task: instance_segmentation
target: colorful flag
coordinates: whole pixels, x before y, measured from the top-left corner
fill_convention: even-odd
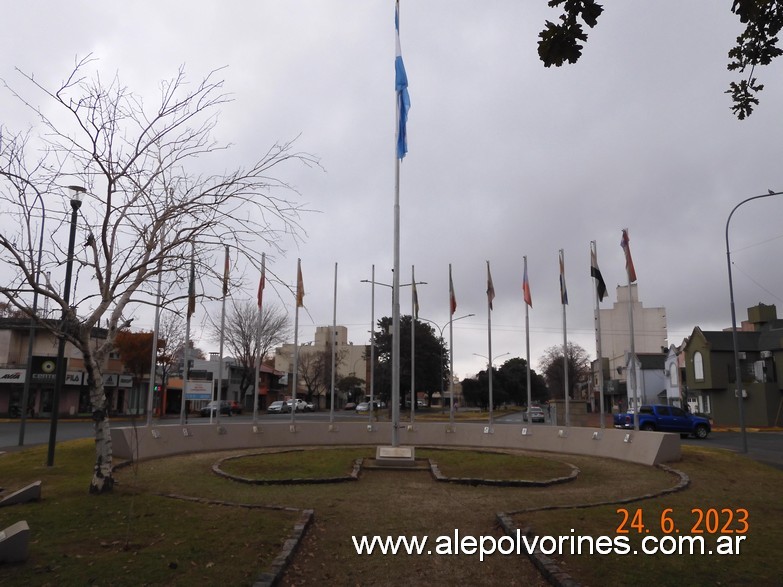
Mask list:
[[[489,309],[493,311],[493,301],[495,297],[495,292],[491,275],[490,268],[490,264],[487,260],[487,293]]]
[[[223,296],[226,296],[228,292],[229,278],[229,249],[227,245],[225,248],[225,263],[224,267],[223,288]]]
[[[450,313],[452,317],[455,312],[457,307],[457,303],[455,295],[454,290],[451,273],[451,268],[450,266],[449,277],[449,286],[450,308]]]
[[[525,258],[523,281],[523,285],[522,287],[524,300],[528,306],[532,308],[532,297],[528,279],[527,268],[527,263]]]
[[[191,258],[191,263],[189,283],[188,294],[187,319],[189,319],[194,313],[196,304],[195,281],[195,264],[193,258]]]
[[[632,283],[637,280],[635,269],[630,251],[628,229],[623,229],[622,232],[621,246],[624,251],[626,259],[626,269],[629,282]]]
[[[591,263],[590,274],[596,281],[597,294],[600,302],[607,296],[607,288],[597,263],[597,256],[595,251],[591,244]]]
[[[263,291],[265,287],[265,264],[262,256],[262,270],[258,288],[257,301],[258,305],[258,309],[261,310],[262,308],[263,295]]]
[[[408,83],[407,76],[401,54],[401,48],[399,34],[399,0],[396,1],[395,8],[395,27],[396,45],[395,68],[395,82],[397,109],[397,130],[396,144],[397,158],[401,160],[404,158],[407,152],[407,133],[406,128],[408,113],[410,106],[410,100],[408,90]]]
[[[560,283],[561,305],[568,305],[568,297],[565,277],[564,266],[564,251],[561,249],[559,252]]]
[[[296,302],[296,307],[303,307],[303,299],[305,294],[302,275],[301,268],[301,263],[298,259],[297,270],[297,279]]]

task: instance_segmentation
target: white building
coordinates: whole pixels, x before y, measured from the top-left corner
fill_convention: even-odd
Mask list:
[[[666,346],[667,338],[666,311],[664,307],[645,308],[639,300],[637,283],[629,286],[616,286],[616,300],[611,309],[599,309],[597,317],[600,321],[600,340],[604,369],[605,405],[608,410],[618,400],[626,401],[634,392],[627,390],[627,370],[631,345],[631,313],[633,317],[634,350],[637,355],[652,354],[660,354]],[[598,361],[593,361],[593,378],[594,393],[599,393],[596,388]],[[594,405],[599,406],[599,398],[594,396]],[[659,400],[651,397],[650,402]]]
[[[330,325],[316,327],[314,339],[299,345],[297,384],[297,395],[307,393],[307,387],[306,380],[310,369],[310,376],[318,376],[315,372],[319,356],[328,359],[331,352],[333,338],[335,351],[335,381],[338,382],[345,377],[352,376],[367,382],[369,378],[369,350],[367,345],[356,345],[348,341],[348,332],[346,326],[337,326],[333,329]],[[274,369],[292,375],[294,366],[294,344],[285,344],[275,349],[274,360]],[[317,392],[320,397],[324,397],[326,391],[322,384]],[[330,368],[321,374],[330,376]],[[339,401],[344,401],[348,398],[340,397]]]

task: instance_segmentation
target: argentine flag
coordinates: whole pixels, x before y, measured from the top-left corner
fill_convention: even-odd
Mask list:
[[[402,59],[399,32],[399,0],[397,0],[395,7],[396,56],[395,59],[395,83],[397,106],[397,132],[396,142],[397,158],[401,160],[404,158],[407,152],[407,137],[406,126],[410,101],[408,90],[408,82],[404,64]]]

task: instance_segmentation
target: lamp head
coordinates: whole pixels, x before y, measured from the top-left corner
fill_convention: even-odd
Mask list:
[[[78,209],[81,205],[83,198],[83,194],[86,193],[86,189],[82,186],[72,185],[67,188],[72,191],[71,198],[71,204],[74,209]]]

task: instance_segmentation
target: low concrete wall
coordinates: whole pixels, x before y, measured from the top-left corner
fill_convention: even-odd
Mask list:
[[[648,465],[676,461],[681,458],[680,436],[675,434],[578,427],[499,425],[491,427],[481,423],[457,423],[453,428],[443,422],[423,422],[399,430],[399,445],[421,447],[434,446],[470,448],[504,448],[605,457]],[[114,456],[124,459],[141,460],[178,454],[220,450],[319,445],[391,445],[391,422],[374,423],[370,430],[367,423],[341,422],[331,425],[327,422],[300,421],[292,427],[289,422],[262,421],[255,427],[251,422],[214,424],[170,425],[111,429]]]

